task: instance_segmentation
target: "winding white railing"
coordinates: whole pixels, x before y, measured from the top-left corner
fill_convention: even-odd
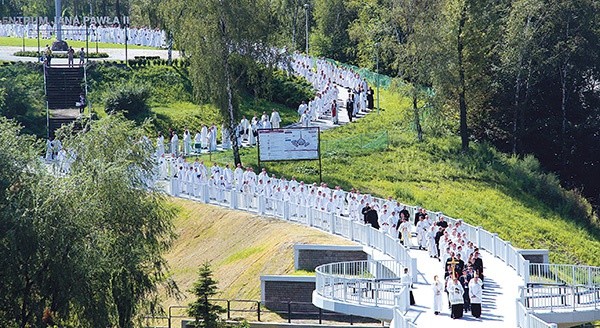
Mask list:
[[[326,299],[361,305],[393,307],[400,304],[403,311],[408,309],[408,299],[409,295],[407,286],[400,281],[403,268],[397,261],[377,261],[369,260],[365,261],[339,262],[322,265],[316,268],[316,293]]]
[[[262,215],[268,215],[314,227],[332,234],[338,235],[380,251],[394,259],[409,270],[412,275],[416,276],[416,262],[410,256],[407,248],[402,245],[396,236],[387,234],[368,225],[344,216],[310,206],[294,204],[273,197],[269,198],[259,194],[239,192],[233,189],[228,189],[205,183],[199,184],[183,182],[176,178],[171,178],[170,183],[171,194],[175,196],[193,198],[202,202],[216,204],[234,209],[244,210]]]
[[[545,322],[535,315],[544,311],[567,310],[573,311],[584,310],[600,310],[600,268],[596,267],[554,264],[531,264],[510,242],[502,240],[497,234],[489,232],[480,227],[475,227],[463,222],[462,226],[468,238],[515,270],[522,279],[521,296],[516,302],[517,326],[523,328],[555,328],[556,324]],[[406,247],[401,244],[396,236],[388,234],[343,215],[306,206],[295,204],[279,199],[227,189],[207,184],[195,184],[181,181],[171,177],[170,186],[172,196],[192,198],[205,203],[210,203],[264,215],[268,215],[314,227],[333,234],[342,236],[351,240],[380,251],[394,259],[399,266],[408,268],[414,278],[417,272],[415,260],[411,258]],[[396,303],[392,303],[390,291],[408,294],[407,289],[394,289],[395,283],[380,282],[369,285],[370,290],[377,291],[377,301],[366,298],[355,299],[360,295],[348,294],[348,288],[366,283],[351,280],[356,278],[347,278],[333,274],[331,270],[324,267],[318,273],[317,292],[324,297],[328,296],[333,299],[375,306],[395,306],[393,311],[395,328],[412,328],[417,326],[404,317],[403,313],[408,307],[408,302],[402,297],[394,299]],[[407,206],[412,218],[418,207]],[[387,201],[375,197],[373,202],[382,205]],[[449,223],[456,223],[456,219],[444,216]],[[430,215],[434,213],[437,219],[441,214],[429,211]]]
[[[555,328],[558,326],[553,323],[547,323],[530,312],[526,307],[522,299],[518,299],[516,303],[516,311],[517,323],[518,327],[537,328]]]
[[[530,275],[529,284],[552,284],[561,285],[584,286],[591,286],[600,287],[600,268],[596,267],[559,264],[539,263],[530,264]]]
[[[563,285],[561,286],[547,286],[525,287],[520,287],[521,297],[526,308],[535,313],[540,310],[553,312],[567,310],[578,311],[583,309],[592,310],[596,310],[600,308],[599,302],[600,300],[600,287],[587,286]]]

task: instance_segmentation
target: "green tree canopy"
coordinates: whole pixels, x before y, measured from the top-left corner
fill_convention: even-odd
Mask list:
[[[0,242],[0,276],[5,283],[0,293],[0,311],[6,327],[40,326],[44,308],[53,313],[56,321],[80,327],[112,326],[131,327],[141,311],[156,311],[157,285],[162,284],[172,287],[166,278],[166,263],[161,255],[169,248],[173,236],[171,222],[174,212],[164,205],[163,195],[147,183],[153,173],[152,146],[143,137],[143,129],[119,117],[110,116],[97,122],[85,132],[74,132],[68,127],[62,130],[63,143],[72,161],[70,173],[65,175],[53,174],[38,159],[39,145],[30,137],[19,135],[19,127],[4,119],[0,121]]]
[[[192,1],[170,0],[163,4],[163,12],[166,18],[166,24],[174,33],[175,40],[190,56],[190,75],[193,82],[196,98],[201,101],[209,101],[215,103],[220,109],[227,122],[230,131],[234,131],[237,124],[239,107],[240,87],[236,82],[245,72],[245,68],[254,66],[259,61],[263,63],[274,63],[276,54],[271,48],[273,32],[277,27],[271,15],[271,6],[268,0],[196,0]],[[238,146],[234,133],[230,133],[233,149],[234,163],[241,163]]]

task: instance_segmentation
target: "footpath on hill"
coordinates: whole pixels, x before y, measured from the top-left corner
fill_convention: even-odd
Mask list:
[[[435,315],[433,309],[433,302],[434,296],[432,286],[433,278],[436,274],[443,282],[443,264],[436,259],[430,258],[428,252],[424,250],[410,249],[410,257],[417,259],[418,274],[413,291],[416,305],[411,307],[406,316],[412,320],[420,327],[434,327],[438,325],[461,328],[468,327],[502,328],[516,326],[516,315],[515,310],[519,284],[523,283],[515,271],[499,259],[494,257],[488,251],[481,251],[485,274],[482,309],[482,314],[479,319],[475,318],[469,313],[465,313],[462,319],[455,320],[451,318],[446,296],[443,296],[442,306],[443,310],[439,315]],[[416,245],[416,238],[412,240]]]

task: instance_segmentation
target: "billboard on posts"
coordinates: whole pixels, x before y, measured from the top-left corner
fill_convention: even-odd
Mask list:
[[[319,127],[309,127],[307,128],[293,128],[261,129],[258,130],[259,160],[262,161],[310,160],[319,160]]]

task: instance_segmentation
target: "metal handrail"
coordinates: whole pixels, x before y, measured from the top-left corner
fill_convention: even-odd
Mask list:
[[[296,204],[292,204],[281,200],[271,200],[280,210],[265,209],[266,198],[256,194],[249,195],[231,190],[231,195],[236,194],[235,199],[250,197],[258,204],[253,208],[237,202],[232,207],[262,214],[272,215],[287,220],[294,221],[345,237],[356,242],[381,251],[406,267],[409,267],[411,273],[416,274],[415,265],[406,248],[398,241],[397,236],[392,236],[355,220],[348,216]],[[583,289],[577,289],[583,286],[600,286],[600,268],[595,267],[557,264],[530,264],[511,243],[503,240],[496,234],[487,231],[480,227],[475,227],[463,222],[462,224],[469,239],[476,243],[480,248],[489,252],[495,257],[499,258],[516,271],[528,288],[528,293],[534,293],[537,287],[535,284],[551,282],[563,284],[571,288],[573,297],[583,298]],[[353,282],[341,277],[325,277],[325,273],[318,273],[323,279],[330,278],[329,287],[333,281],[342,287],[335,290],[332,286],[326,295],[351,302],[363,302],[368,301],[356,294],[353,300],[347,293],[344,298],[334,293],[352,288],[352,283],[359,285],[364,282]],[[525,321],[525,327],[541,327],[541,319],[537,318]],[[389,305],[394,304],[388,299],[382,300],[379,294],[376,301],[372,299],[371,303],[382,305]],[[369,290],[385,289],[394,287],[381,285],[375,286],[371,285]],[[374,196],[373,201],[381,205],[388,201]],[[592,298],[593,308],[597,309],[600,297]],[[406,205],[409,212],[413,217],[417,207]],[[541,288],[537,290],[536,299],[544,298]],[[454,223],[458,220],[451,217],[444,216],[449,223]],[[437,218],[443,213],[429,211]],[[207,197],[207,202],[218,203]],[[545,295],[549,300],[553,296]],[[527,308],[527,302],[521,305]],[[543,327],[552,327],[551,323]],[[209,185],[206,189],[213,188]]]
[[[408,308],[408,285],[401,282],[401,274],[404,268],[396,261],[381,261],[367,260],[363,261],[340,262],[321,265],[315,269],[316,275],[316,293],[327,299],[363,305]]]

